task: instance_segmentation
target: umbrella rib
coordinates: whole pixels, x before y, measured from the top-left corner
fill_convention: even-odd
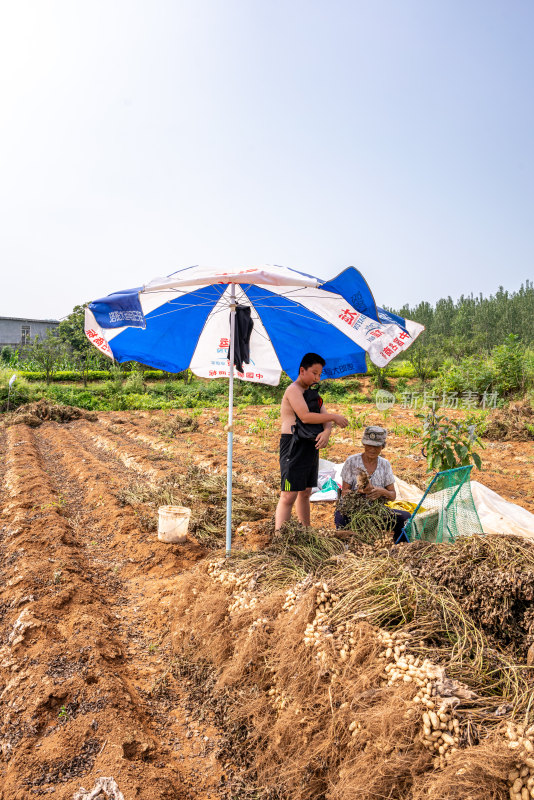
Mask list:
[[[313,318],[290,310],[285,306],[278,306],[273,304],[273,301],[277,296],[282,298],[287,297],[292,300],[305,299],[311,297],[316,297],[316,295],[296,294],[304,287],[299,287],[278,293],[270,292],[254,301],[254,306],[261,308],[269,308],[272,310],[282,311],[309,319]],[[223,299],[229,284],[221,284],[221,288],[216,284],[208,285],[219,294],[219,298],[214,305],[218,305],[222,299],[226,309],[230,305],[229,300],[224,300]],[[169,292],[184,297],[192,292],[189,288],[187,291],[176,288],[170,288],[163,290],[145,290],[147,294]],[[244,297],[250,302],[246,292],[249,288],[256,284],[235,284],[241,291],[241,296],[237,298],[238,301]],[[211,297],[204,303],[192,303],[188,306],[182,306],[179,310],[183,310],[213,303],[213,298]],[[318,319],[328,325],[333,324],[324,321],[318,314],[312,319]],[[154,319],[166,313],[174,313],[172,312],[164,312],[150,318]],[[166,303],[172,306],[172,299]],[[197,298],[202,299],[202,295],[196,295]],[[271,301],[264,303],[268,298]],[[221,309],[217,309],[216,313]]]
[[[178,307],[173,307],[172,301],[167,301],[164,305],[172,306],[172,310],[165,311],[158,314],[151,314],[150,319],[156,319],[162,316],[196,308],[207,306],[213,306],[212,315],[228,310],[230,304],[229,300],[224,300],[224,292],[221,292],[217,289],[219,293],[219,300],[215,300],[211,297],[204,302],[197,302],[186,305],[181,305]],[[191,294],[188,292],[183,292],[182,295]],[[223,301],[222,305],[218,308],[217,307],[221,302],[222,299]],[[196,295],[197,299],[200,295]]]
[[[333,324],[313,312],[309,314],[299,312],[284,305],[276,305],[276,297],[286,297],[292,295],[291,299],[295,300],[295,293],[300,291],[301,287],[278,293],[271,292],[252,301],[248,297],[246,291],[255,284],[238,285],[240,292],[238,302],[244,298],[255,308],[268,308],[274,311],[279,311],[306,319],[313,320],[328,326]],[[199,307],[213,305],[212,316],[228,309],[230,302],[224,299],[228,284],[223,285],[209,284],[219,295],[219,300],[214,301],[214,297],[206,297],[205,302],[196,302],[156,314],[151,316],[150,319],[156,319],[162,316]],[[175,288],[156,291],[161,292],[169,292],[184,297],[191,294],[191,290],[185,291]],[[315,295],[300,294],[299,298],[314,297]],[[172,307],[173,303],[170,299],[166,304]],[[196,295],[197,300],[202,299],[202,295]],[[268,299],[272,301],[262,303]],[[147,290],[147,294],[152,293]]]
[[[327,325],[332,325],[332,323],[318,315],[314,314],[314,311],[309,314],[302,313],[295,310],[289,309],[285,306],[276,306],[270,305],[261,306],[254,302],[254,308],[268,308],[271,310],[283,311],[286,314],[300,317]],[[259,314],[257,315],[261,318]]]
[[[199,293],[198,290],[195,294],[195,299],[200,299],[200,300],[204,299],[208,300],[213,303],[217,303],[223,295],[218,291],[219,299],[215,300],[215,299],[212,295],[208,293],[204,294]],[[180,297],[182,298],[186,297],[191,294],[190,292],[184,293],[183,292]],[[165,304],[173,305],[173,299],[167,300]],[[193,306],[197,303],[192,303]],[[178,297],[174,299],[179,299]]]
[[[334,324],[319,316],[311,316],[293,311],[281,307],[277,310],[282,310],[285,314],[301,317],[304,319],[312,320],[315,322],[324,324],[330,326]]]
[[[199,303],[191,304],[187,306],[183,306],[157,314],[152,314],[149,319],[152,320],[167,315],[178,313],[181,311],[189,310],[192,308],[207,307],[213,304],[211,303],[205,302],[203,303]]]
[[[311,288],[315,291],[320,290],[320,287],[294,287],[286,290],[282,290],[278,292],[270,292],[265,297],[279,296],[281,297],[292,296],[305,297],[316,297],[315,293],[314,295],[303,294],[297,295],[298,292],[306,291],[307,289]],[[263,286],[258,284],[246,284],[246,291],[252,286]],[[328,292],[333,298],[335,298],[335,294]]]
[[[260,307],[269,308],[275,310],[283,311],[285,314],[297,316],[307,319],[322,323],[326,325],[331,325],[333,324],[317,315],[313,316],[307,315],[288,308],[284,306],[276,307],[278,306],[260,306]],[[212,312],[212,316],[222,311],[226,311],[228,307],[221,307],[219,308],[215,308]],[[259,306],[254,302],[250,306],[255,309]],[[257,318],[261,319],[261,315],[257,314]]]
[[[221,292],[215,285],[215,290],[219,295],[219,299],[214,302],[214,298],[209,295],[205,295],[205,302],[192,302],[188,305],[182,305],[179,307],[173,307],[171,311],[166,311],[150,317],[151,319],[155,319],[165,315],[189,309],[212,305],[215,306],[219,303],[225,292]],[[183,297],[191,293],[189,292],[181,292],[175,291]],[[172,307],[174,305],[171,299],[164,304]],[[202,295],[196,293],[196,298],[202,300]],[[168,291],[174,291],[173,289]]]
[[[160,294],[169,293],[177,295],[184,296],[191,293],[191,285],[186,289],[182,289],[175,287],[171,287],[164,289],[156,289],[152,290],[148,289],[143,290],[143,294],[160,293]],[[309,295],[305,294],[297,295],[297,293],[310,287],[295,287],[284,291],[276,292],[270,292],[265,297],[279,296],[282,297],[296,296],[305,297],[313,297],[317,295]],[[210,287],[216,290],[222,298],[230,284],[221,284],[225,289],[219,289],[219,284],[206,284],[204,288]],[[240,288],[245,295],[246,291],[252,286],[259,286],[259,284],[234,284]],[[321,287],[311,287],[316,290]],[[333,298],[336,295],[331,293]]]
[[[177,287],[171,287],[163,289],[144,289],[141,294],[162,294],[167,293],[184,296],[192,293],[191,285],[188,285],[187,289],[181,289]],[[200,284],[203,289],[211,288],[218,292],[221,297],[227,289],[222,290],[219,288],[219,284]],[[201,291],[201,289],[197,289],[196,291]]]
[[[286,314],[296,316],[329,326],[333,324],[318,315],[313,316],[295,311],[283,306],[264,305],[259,307],[282,311]],[[167,315],[177,313],[194,308],[212,305],[212,302],[197,303],[186,306],[181,306],[177,308],[157,314],[152,314],[150,317],[151,320]],[[230,304],[217,308],[213,307],[212,315],[227,311]],[[258,307],[257,303],[254,303],[254,307]],[[261,318],[259,314],[257,318]]]

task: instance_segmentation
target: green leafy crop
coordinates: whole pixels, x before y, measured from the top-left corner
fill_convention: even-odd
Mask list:
[[[445,470],[468,465],[472,462],[481,470],[481,460],[474,447],[485,447],[476,434],[474,425],[469,425],[467,421],[461,420],[451,420],[446,415],[437,415],[437,409],[433,409],[426,415],[421,414],[415,415],[423,420],[423,454],[426,458],[428,472]]]

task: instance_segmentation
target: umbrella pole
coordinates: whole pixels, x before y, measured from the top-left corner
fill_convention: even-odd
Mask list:
[[[230,284],[230,307],[231,311],[230,316],[230,348],[229,381],[229,397],[227,435],[227,499],[226,522],[226,556],[230,556],[232,539],[232,475],[233,453],[233,406],[234,372],[235,332],[235,316],[236,312],[235,291],[235,284]]]

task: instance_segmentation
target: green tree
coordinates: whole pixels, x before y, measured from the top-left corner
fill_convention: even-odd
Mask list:
[[[389,377],[390,369],[389,364],[384,367],[379,367],[372,362],[368,357],[367,359],[367,363],[371,379],[376,387],[383,390],[390,391],[392,387]]]
[[[0,362],[4,365],[10,366],[10,365],[14,364],[15,360],[15,352],[10,346],[6,345],[0,350]]]
[[[470,295],[461,297],[455,302],[451,297],[439,299],[434,307],[425,301],[411,308],[408,304],[399,310],[391,309],[394,313],[421,323],[425,326],[424,342],[426,347],[431,347],[433,355],[440,363],[446,356],[459,360],[469,356],[488,356],[495,347],[506,343],[506,337],[513,333],[524,348],[532,347],[534,340],[534,282],[527,280],[517,292],[508,292],[501,286],[496,294],[488,297]]]
[[[60,366],[66,354],[66,348],[64,343],[55,332],[47,331],[45,338],[36,337],[26,349],[25,353],[26,357],[30,360],[41,370],[45,373],[45,378],[47,385],[51,382],[52,376]]]
[[[408,359],[412,365],[415,375],[424,384],[431,378],[438,365],[438,360],[434,354],[434,347],[431,341],[425,341],[424,335],[414,343],[408,351]]]
[[[98,354],[94,346],[90,343],[85,334],[84,329],[84,320],[85,310],[83,305],[76,305],[71,313],[66,317],[60,321],[58,328],[58,335],[61,341],[65,343],[73,354],[77,357],[95,352]]]
[[[59,338],[66,346],[71,354],[74,368],[81,373],[84,384],[86,387],[88,371],[95,369],[107,369],[111,362],[94,347],[85,335],[84,329],[85,307],[77,304],[69,315],[59,322],[58,331]]]
[[[494,348],[492,354],[496,370],[495,387],[501,394],[510,394],[523,390],[525,386],[526,374],[527,365],[524,350],[519,341],[519,336],[515,334],[510,334],[505,343]]]

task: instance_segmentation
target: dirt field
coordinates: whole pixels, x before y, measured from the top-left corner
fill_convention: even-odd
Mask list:
[[[23,424],[0,429],[1,516],[0,523],[0,620],[1,628],[0,681],[1,725],[0,800],[21,800],[50,795],[59,800],[71,800],[80,787],[91,790],[99,776],[113,776],[126,799],[156,800],[226,798],[225,774],[216,756],[220,741],[208,715],[202,723],[192,716],[185,677],[180,683],[170,672],[169,614],[173,603],[174,577],[214,551],[193,539],[183,546],[162,544],[147,520],[153,509],[123,502],[126,487],[154,483],[193,464],[208,474],[225,471],[226,447],[225,418],[218,410],[205,410],[198,419],[199,429],[168,437],[155,426],[169,416],[162,412],[101,413],[97,422],[81,420],[66,424],[46,422],[35,430]],[[237,412],[234,446],[235,474],[243,480],[240,491],[252,509],[261,501],[271,509],[276,501],[278,481],[276,408],[260,407]],[[485,442],[484,470],[473,477],[526,509],[534,512],[534,442]],[[360,425],[380,423],[391,429],[386,455],[401,479],[425,484],[425,462],[409,429],[419,424],[411,411],[398,409],[387,419],[372,406],[356,408]],[[325,457],[340,462],[357,450],[362,429],[337,432]],[[312,524],[329,524],[333,513],[332,505],[313,504]],[[209,508],[209,496],[201,502]]]

